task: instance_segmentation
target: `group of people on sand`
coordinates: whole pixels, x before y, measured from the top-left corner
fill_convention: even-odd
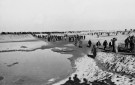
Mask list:
[[[54,35],[35,35],[33,34],[34,37],[45,39],[49,42],[53,42],[63,40],[64,38],[64,36]]]
[[[95,80],[92,82],[89,81],[85,78],[83,78],[83,82],[81,82],[81,81],[77,76],[77,74],[75,74],[72,81],[71,77],[69,77],[69,79],[63,84],[60,85],[115,85],[113,81],[112,83],[110,76],[108,79],[101,80],[97,81],[99,80]]]
[[[69,77],[69,79],[63,84],[61,85],[89,85],[88,82],[89,81],[85,78],[84,77],[82,84],[81,81],[77,76],[77,74],[75,74],[72,81],[71,77]]]
[[[109,47],[109,51],[117,53],[118,52],[118,43],[116,38],[111,39],[111,41],[109,42],[109,44],[108,43],[107,40],[104,40],[104,41],[102,45],[100,41],[97,41],[96,44],[94,44],[91,51],[93,53],[93,58],[95,58],[97,54],[97,50],[100,46],[103,46],[103,49],[104,51],[107,51],[107,48]],[[91,47],[92,43],[91,40],[88,41],[88,47]],[[108,46],[109,45],[109,46]]]
[[[104,50],[108,49],[106,48],[109,47],[109,51],[117,53],[118,51],[118,43],[117,38],[112,38],[114,39],[110,39],[112,40],[108,43],[106,39],[103,43],[104,49]],[[109,46],[108,47],[108,45],[109,45]]]
[[[54,41],[52,42],[63,40],[64,37],[62,36],[50,35],[52,36],[48,36],[47,39],[49,42]]]
[[[128,50],[130,50],[130,52],[133,52],[135,45],[134,47],[135,41],[135,36],[128,36],[125,40],[125,48]]]
[[[85,40],[85,35],[70,35],[72,36],[68,36],[69,40],[69,42],[81,41],[79,40],[83,39]]]
[[[107,42],[107,40],[104,40],[103,44],[103,48],[106,52],[107,51],[118,53],[118,51],[119,47],[118,49],[119,46],[117,38],[113,38],[109,41],[111,42]],[[125,51],[128,51],[133,53],[134,52],[135,44],[135,36],[130,36],[126,38],[125,41]],[[100,46],[101,46],[101,44],[99,40],[96,44],[95,46],[94,44],[92,49],[94,50]],[[92,42],[89,40],[88,42],[88,46],[91,47]],[[97,52],[93,51],[93,55],[96,55],[96,53]],[[109,48],[108,49],[108,47],[109,47]]]
[[[82,48],[82,39],[85,40],[85,35],[83,36],[84,35],[78,36],[80,35],[75,35],[73,36],[69,36],[69,42],[74,42],[74,45],[80,47],[78,48]]]

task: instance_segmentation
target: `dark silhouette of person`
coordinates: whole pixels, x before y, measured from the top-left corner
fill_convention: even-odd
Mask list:
[[[89,46],[90,48],[92,43],[90,39],[88,42],[88,48]]]
[[[84,34],[84,41],[86,37]]]
[[[109,44],[109,48],[113,47],[112,46],[112,42],[110,40]]]
[[[93,54],[93,58],[95,58],[97,54],[97,49],[95,45],[94,44],[92,49],[93,50],[91,50]]]
[[[83,78],[83,83],[80,84],[82,85],[89,85],[87,79],[85,78]]]
[[[112,43],[112,38],[111,41],[109,43],[109,48],[111,52],[112,50],[112,46],[113,48]]]
[[[75,74],[74,78],[73,76],[74,81],[74,85],[80,85],[80,81],[78,77],[77,78],[77,74]]]
[[[65,82],[66,83],[62,85],[74,85],[73,79],[72,81],[70,76],[69,79],[69,80]]]
[[[125,47],[127,50],[130,42],[130,39],[129,38],[131,37],[129,37],[125,39]]]
[[[114,38],[112,40],[112,48],[113,46],[112,52],[117,52],[117,47],[116,43],[117,39],[115,38]]]
[[[106,39],[103,43],[104,49],[105,50],[108,44]]]
[[[96,44],[97,47],[101,46],[101,44],[99,40]]]
[[[134,36],[131,36],[130,39],[130,52],[132,52],[134,48]]]
[[[69,42],[71,42],[71,37],[69,37]]]

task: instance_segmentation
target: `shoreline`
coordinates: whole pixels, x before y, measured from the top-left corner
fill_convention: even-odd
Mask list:
[[[52,48],[58,47],[63,48],[63,47],[67,47],[68,46],[64,46],[66,44],[63,44],[63,46],[56,46],[58,45],[53,44],[53,41],[52,43],[46,42],[47,44],[33,49],[25,48],[17,50],[18,49],[5,50],[1,50],[0,53],[13,52],[28,52],[35,51],[39,49],[44,50],[45,49],[49,49],[53,52],[55,52],[57,51],[53,51]],[[74,57],[72,53],[73,52],[69,52],[63,51],[65,52],[60,53],[62,52],[58,52],[56,53],[65,54],[71,55],[71,57],[67,58],[71,64],[71,65],[73,71],[66,76],[62,77],[62,78],[57,80],[56,78],[56,80],[53,84],[53,82],[50,84],[47,85],[51,85],[64,79],[68,78],[68,76],[69,76],[73,73],[74,73],[76,69],[74,68],[75,64],[75,59],[70,59],[73,57]],[[58,43],[56,42],[54,42],[54,43]],[[38,39],[37,41],[39,41]],[[8,44],[8,43],[7,42],[7,44]],[[64,57],[64,56],[63,55],[63,57]]]
[[[19,42],[30,42],[37,41],[41,41],[37,39],[32,39],[34,40],[24,40],[12,41],[0,41],[0,43],[6,43]]]
[[[89,81],[92,82],[95,80],[99,80],[100,81],[110,78],[110,81],[112,81],[107,83],[111,83],[112,82],[116,84],[114,85],[130,85],[130,84],[134,85],[135,84],[135,80],[134,82],[135,78],[134,77],[130,77],[125,74],[126,75],[121,75],[121,73],[114,72],[107,70],[107,68],[101,65],[101,67],[97,64],[101,64],[101,62],[99,62],[95,59],[90,58],[86,55],[81,58],[77,58],[79,59],[75,60],[75,66],[76,64],[75,68],[76,70],[70,75],[65,79],[62,80],[56,83],[55,83],[51,85],[60,85],[65,83],[68,79],[68,77],[71,77],[71,80],[75,73],[76,74],[77,74],[79,79],[80,79],[82,83],[82,79],[85,78]]]
[[[51,49],[56,47],[60,48],[64,48],[64,47],[75,50],[70,52],[55,51],[51,50],[54,52],[56,52],[62,54],[69,54],[73,56],[69,58],[66,58],[70,60],[73,71],[71,74],[67,75],[68,76],[62,79],[59,79],[55,81],[50,84],[46,84],[49,85],[57,85],[64,84],[65,82],[68,78],[70,75],[72,78],[73,74],[75,74],[77,71],[79,67],[80,72],[83,72],[80,74],[84,74],[85,76],[80,75],[78,76],[82,79],[83,77],[87,77],[87,79],[91,80],[93,79],[88,77],[92,76],[96,78],[96,76],[91,73],[90,74],[89,71],[93,70],[92,71],[94,72],[94,69],[98,69],[97,72],[98,73],[99,71],[99,75],[101,73],[103,75],[107,74],[106,73],[114,76],[116,75],[117,77],[117,74],[114,74],[111,72],[110,71],[108,72],[102,68],[104,66],[99,63],[102,67],[100,69],[100,67],[95,59],[89,59],[91,58],[86,55],[89,54],[91,52],[91,48],[88,48],[87,45],[87,40],[84,40],[83,43],[83,47],[81,48],[78,47],[73,45],[75,44],[72,41],[71,43],[67,41],[62,41],[50,42],[46,42],[49,44],[43,45],[41,45],[41,46],[34,49],[29,50],[27,51],[25,49],[27,48],[23,48],[24,50],[10,50],[10,52],[21,51],[26,51],[26,52],[33,51],[40,49],[44,50],[45,49]],[[89,38],[92,40],[93,38],[93,44],[95,44],[95,41],[99,40],[102,41],[104,40],[103,37],[96,38],[94,37]],[[92,69],[90,68],[88,68],[88,71],[87,69],[87,67],[84,68],[86,69],[82,69],[85,67],[82,67],[82,65],[87,66],[92,66],[93,64],[93,68]],[[124,37],[120,40],[119,39],[119,42],[123,42],[121,40],[122,40],[126,37]],[[113,36],[109,37],[106,38],[109,40],[111,40],[109,39]],[[88,73],[85,73],[84,70],[85,70],[89,72]],[[40,41],[41,41],[45,42],[45,41],[41,39],[42,40],[38,39]],[[86,75],[90,75],[91,76],[86,76]],[[90,63],[90,61],[92,62],[94,63]],[[99,77],[101,77],[100,75]],[[122,77],[124,77],[123,75]]]

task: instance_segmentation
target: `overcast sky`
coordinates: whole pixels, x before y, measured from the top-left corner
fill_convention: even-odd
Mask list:
[[[107,30],[112,29],[110,30],[119,29],[134,29],[135,27],[135,0],[0,0],[0,31],[54,31],[81,30]]]

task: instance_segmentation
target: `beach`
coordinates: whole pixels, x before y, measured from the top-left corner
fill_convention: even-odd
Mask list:
[[[42,63],[39,64],[38,65],[32,64],[31,68],[31,70],[33,66],[33,73],[38,75],[34,75],[36,76],[35,78],[33,74],[29,75],[34,77],[34,79],[27,77],[23,75],[30,74],[29,72],[20,75],[25,77],[21,78],[17,77],[15,78],[18,78],[17,82],[11,84],[14,85],[60,85],[64,83],[68,80],[68,77],[72,77],[76,74],[77,74],[79,79],[83,82],[83,78],[85,78],[89,81],[92,82],[95,80],[102,80],[107,79],[111,77],[111,81],[115,83],[117,85],[134,85],[135,80],[134,77],[130,77],[126,75],[120,75],[122,74],[114,71],[113,72],[108,70],[107,69],[104,64],[106,64],[107,60],[103,63],[102,58],[106,58],[108,56],[100,57],[100,55],[107,55],[101,52],[101,49],[98,50],[98,55],[99,56],[94,59],[86,55],[92,55],[91,50],[91,48],[87,47],[88,40],[91,40],[94,45],[99,39],[102,44],[105,39],[109,42],[112,38],[116,37],[119,43],[119,44],[123,44],[125,39],[129,35],[122,35],[120,34],[116,36],[104,36],[98,37],[96,36],[86,35],[86,39],[81,42],[83,43],[82,48],[78,48],[80,47],[74,45],[74,42],[70,42],[63,40],[64,41],[48,42],[43,39],[36,38],[30,35],[27,35],[27,37],[23,35],[22,38],[23,36],[22,40],[20,37],[22,37],[19,35],[13,36],[8,35],[8,38],[4,37],[0,38],[0,57],[4,57],[3,53],[11,53],[8,57],[0,61],[1,64],[0,69],[1,69],[0,73],[1,73],[4,78],[0,81],[1,85],[9,85],[10,81],[14,78],[14,75],[6,76],[4,77],[7,73],[3,73],[3,71],[6,67],[8,74],[13,71],[8,70],[11,67],[13,67],[15,71],[17,69],[19,70],[13,74],[17,74],[17,72],[21,72],[19,66],[15,68],[15,66],[19,65],[21,61],[23,63],[27,60],[29,63],[30,61],[28,60],[32,60],[32,63],[37,61],[35,60],[40,60]],[[48,79],[44,79],[46,75],[42,75],[39,73],[43,73],[42,74],[47,71],[40,72],[40,70],[47,64],[50,69],[49,65],[53,64],[51,63],[57,64],[57,65],[53,67],[53,70],[62,70],[63,74],[57,73],[56,72],[57,76],[52,76]],[[24,56],[31,54],[30,57],[27,58],[22,61],[21,57],[15,57],[10,59],[9,56],[13,53],[19,53],[19,55],[24,55],[22,54],[26,52],[29,53]],[[53,54],[49,57],[53,56],[52,59],[49,60],[55,59],[55,61],[50,61],[50,63],[44,63],[42,60],[46,59],[43,57],[39,58],[34,56],[42,54],[41,56],[46,56],[50,55],[49,53]],[[3,65],[5,62],[11,62],[10,60],[15,63],[5,64],[7,67]],[[35,67],[37,67],[41,64],[42,64],[40,68],[36,68],[37,70],[38,71],[34,71]],[[19,59],[21,59],[19,63],[14,60],[16,59],[19,61]],[[27,62],[24,66],[22,63],[22,65],[25,69],[26,64],[27,66]],[[62,67],[58,67],[58,66],[63,64],[63,66]],[[13,38],[12,40],[8,39],[9,37]],[[54,72],[50,73],[49,72],[50,75],[54,74]],[[14,37],[18,36],[15,40]],[[61,62],[60,59],[64,59]],[[18,73],[19,77],[20,76],[19,74],[21,73]],[[56,58],[54,57],[58,55]],[[59,76],[57,75],[61,75],[61,77]],[[7,78],[5,77],[9,77],[9,79]],[[6,80],[8,80],[8,84],[7,82]],[[48,70],[51,71],[52,69]],[[132,82],[129,81],[133,80],[132,81]],[[47,53],[45,52],[48,51]],[[34,52],[33,54],[31,53]],[[37,55],[32,55],[35,54]],[[48,59],[50,58],[45,58]],[[62,63],[57,63],[60,62]],[[66,67],[68,68],[63,68]],[[9,61],[8,60],[9,57]]]

